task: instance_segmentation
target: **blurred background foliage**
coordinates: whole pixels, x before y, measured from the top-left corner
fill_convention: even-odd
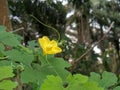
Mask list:
[[[45,26],[38,22],[33,18],[29,15],[33,15],[42,22],[47,25],[56,28],[60,34],[61,38],[59,45],[63,48],[63,52],[60,54],[55,56],[59,56],[64,58],[70,62],[71,62],[72,66],[69,70],[73,73],[78,73],[89,74],[89,72],[93,71],[98,72],[102,72],[105,70],[113,72],[119,75],[120,71],[120,57],[119,52],[120,52],[119,48],[120,26],[120,0],[8,0],[10,15],[13,31],[23,36],[25,45],[27,45],[27,42],[31,40],[37,40],[37,38],[46,35],[53,39],[57,39],[58,37],[56,32]],[[88,49],[92,47],[95,43],[103,37],[107,32],[105,39],[103,40],[96,46],[91,50],[89,52],[88,51]],[[109,26],[113,22],[115,22],[113,26],[110,31],[107,33]],[[84,54],[86,53],[87,51],[88,53],[81,58],[80,57]],[[76,61],[77,60],[77,63],[73,63]],[[79,61],[78,58],[79,58],[81,59]]]

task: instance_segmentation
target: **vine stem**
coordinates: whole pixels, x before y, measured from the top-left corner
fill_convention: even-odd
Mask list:
[[[46,54],[46,60],[49,65],[52,66],[50,62],[48,61],[47,56]],[[57,72],[53,66],[53,69],[56,74],[56,75],[60,76]]]
[[[60,35],[57,29],[53,28],[52,26],[46,25],[46,24],[42,22],[34,16],[33,15],[29,15],[32,17],[37,21],[43,25],[44,26],[49,28],[53,30],[57,33],[58,37],[58,41],[60,41]]]

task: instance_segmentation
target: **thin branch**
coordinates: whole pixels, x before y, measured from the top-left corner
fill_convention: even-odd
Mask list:
[[[104,40],[106,36],[109,32],[114,24],[114,22],[112,22],[108,29],[108,32],[105,34],[104,34],[102,38],[91,47],[82,55],[77,59],[76,58],[75,63],[79,62],[82,58],[88,54],[91,50],[103,40]]]
[[[13,33],[24,29],[24,27],[21,27],[15,30],[9,32]]]

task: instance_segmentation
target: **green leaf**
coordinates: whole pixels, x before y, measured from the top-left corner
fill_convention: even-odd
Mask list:
[[[29,47],[34,48],[37,46],[39,46],[39,44],[34,40],[30,41],[28,41]]]
[[[74,74],[76,75],[71,76],[73,75],[69,75],[67,79],[68,81],[68,87],[64,90],[103,90],[103,88],[99,87],[98,88],[98,83],[96,82],[92,82],[94,81],[90,82],[90,80],[88,83],[88,77],[84,75],[78,74]]]
[[[16,46],[20,44],[20,42],[19,42],[17,37],[15,37],[17,36],[12,33],[8,32],[7,32],[3,30],[0,30],[0,42],[4,43],[4,44],[12,46]]]
[[[18,34],[14,34],[15,37],[20,43],[23,39],[23,37]]]
[[[41,80],[42,82],[42,80],[43,76],[42,78],[40,74],[42,74],[42,73],[39,69],[41,68],[33,68],[30,66],[25,65],[24,70],[21,74],[21,81],[24,83],[30,83],[28,82],[39,83]]]
[[[51,75],[47,76],[47,79],[43,81],[45,82],[41,85],[40,90],[105,90],[101,87],[99,87],[97,82],[92,81],[88,81],[88,77],[80,74],[74,74],[76,75],[71,76],[73,75],[69,75],[67,78],[67,82],[65,87],[64,84],[63,80],[58,76],[55,76]]]
[[[76,75],[71,76],[73,75],[69,75],[67,78],[67,81],[70,82],[72,83],[70,84],[79,83],[84,83],[88,81],[88,77],[84,75],[80,74],[74,74]]]
[[[80,85],[78,89],[75,88],[77,87],[75,87],[72,89],[67,89],[70,90],[75,90],[73,89],[77,90],[105,90],[101,87],[99,87],[97,82],[87,82],[85,83]]]
[[[1,60],[0,62],[0,66],[8,66],[12,64],[13,63],[9,60]]]
[[[118,86],[113,89],[114,90],[120,90],[120,86]]]
[[[0,60],[4,59],[4,55],[5,56],[3,53],[4,49],[4,45],[0,43]]]
[[[34,52],[32,50],[22,45],[18,45],[17,48],[22,51],[25,52],[29,53],[27,54],[32,54]]]
[[[55,74],[55,70],[57,72],[56,75],[58,75],[62,77],[64,80],[70,73],[66,70],[64,69],[71,66],[71,65],[66,61],[62,58],[57,58],[53,56],[49,56],[51,57],[47,57],[48,60],[50,64],[49,65],[51,66],[51,70],[52,68]]]
[[[74,90],[79,90],[80,86],[80,84],[84,83],[88,81],[88,77],[80,74],[74,74],[76,75],[71,76],[73,75],[69,75],[67,78],[68,88],[67,86],[66,90],[71,90],[76,89]]]
[[[0,44],[0,61],[2,57],[3,58],[5,55],[3,53],[4,49],[4,45],[2,44]]]
[[[45,79],[46,79],[47,75],[54,75],[62,77],[63,81],[69,74],[69,73],[65,68],[65,67],[69,67],[70,65],[69,63],[65,61],[61,58],[56,58],[52,56],[48,57],[49,65],[46,61],[45,58],[46,57],[41,55],[40,57],[41,65],[33,63],[32,62],[32,67],[29,65],[25,65],[24,69],[25,69],[21,74],[21,78],[23,83],[33,82],[35,83],[39,83],[41,86],[41,82],[42,84]]]
[[[10,66],[1,66],[0,69],[0,80],[7,78],[12,77],[14,76],[12,67]]]
[[[33,54],[30,54],[24,51],[22,51],[17,49],[13,49],[5,52],[4,53],[10,57],[8,58],[12,60],[11,61],[17,62],[15,61],[25,64],[30,65],[30,64],[34,59],[34,58]]]
[[[91,72],[90,75],[90,80],[97,82],[99,82],[101,80],[101,76],[98,74],[94,72]]]
[[[102,75],[101,84],[100,82],[101,86],[108,88],[110,86],[115,84],[116,82],[117,84],[117,78],[115,74],[113,73],[104,71]]]
[[[0,24],[0,32],[1,30],[4,31],[6,30],[6,27],[5,26],[1,26]]]
[[[92,72],[90,75],[90,80],[98,82],[100,86],[104,87],[106,89],[111,86],[117,83],[117,78],[115,74],[113,73],[104,71],[102,74],[102,76],[98,75],[100,74],[94,73]]]
[[[15,82],[13,82],[9,80],[2,80],[4,81],[0,82],[0,90],[13,90],[17,85],[17,83]]]
[[[4,57],[4,55],[0,50],[0,58],[3,57]]]
[[[4,45],[2,44],[0,44],[0,51],[4,51]]]
[[[55,76],[52,75],[48,76],[47,77],[47,78],[42,85],[40,89],[41,90],[63,90],[64,89],[63,86],[62,80],[59,76]]]

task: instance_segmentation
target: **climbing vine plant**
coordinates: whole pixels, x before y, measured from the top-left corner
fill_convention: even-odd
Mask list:
[[[102,74],[98,74],[93,72],[91,72],[89,77],[81,74],[77,74],[71,75],[71,74],[66,68],[70,67],[72,65],[66,61],[62,58],[55,57],[54,54],[62,52],[62,49],[58,46],[57,41],[53,40],[50,40],[49,37],[45,36],[41,38],[39,38],[37,42],[35,40],[31,41],[29,41],[27,46],[23,46],[21,43],[22,37],[11,32],[6,32],[6,28],[4,26],[0,26],[0,90],[11,90],[15,89],[18,90],[17,87],[25,88],[25,90],[30,90],[26,88],[23,86],[28,86],[33,90],[109,90],[107,89],[114,90],[120,90],[119,82],[119,78],[113,73],[104,71]]]

